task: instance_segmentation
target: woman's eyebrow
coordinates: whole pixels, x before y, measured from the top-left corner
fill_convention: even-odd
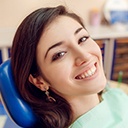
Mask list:
[[[48,48],[48,50],[47,50],[44,58],[46,58],[48,53],[51,49],[56,47],[62,45],[63,42],[59,42],[55,44]],[[84,27],[81,27],[77,29],[74,33],[74,35],[75,35],[80,32],[83,28]]]
[[[81,27],[77,29],[74,34],[75,35],[81,31],[81,30],[85,28]]]

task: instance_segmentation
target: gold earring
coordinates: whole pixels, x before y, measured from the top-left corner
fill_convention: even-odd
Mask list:
[[[56,102],[56,100],[52,97],[49,95],[49,91],[47,90],[46,89],[45,93],[49,102]]]

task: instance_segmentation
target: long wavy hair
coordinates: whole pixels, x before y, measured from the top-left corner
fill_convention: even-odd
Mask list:
[[[42,125],[42,127],[47,128],[67,128],[72,122],[72,120],[73,116],[71,107],[69,103],[62,97],[58,95],[51,90],[49,90],[51,96],[55,98],[57,102],[47,102],[45,93],[40,90],[30,83],[28,79],[29,75],[31,74],[36,77],[35,74],[39,76],[39,68],[36,62],[37,62],[36,57],[36,49],[41,36],[45,31],[45,30],[52,21],[59,16],[67,16],[72,18],[79,22],[83,27],[85,27],[84,26],[80,17],[73,13],[66,10],[64,6],[56,6],[58,7],[53,7],[41,8],[33,12],[24,19],[18,28],[14,37],[13,44],[11,51],[11,63],[14,76],[14,79],[17,87],[21,95],[30,105],[35,113],[38,117]]]

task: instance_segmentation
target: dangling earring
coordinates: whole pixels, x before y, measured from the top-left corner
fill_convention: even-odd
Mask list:
[[[46,89],[45,93],[49,102],[56,102],[56,100],[52,97],[49,95],[49,91],[47,90]]]

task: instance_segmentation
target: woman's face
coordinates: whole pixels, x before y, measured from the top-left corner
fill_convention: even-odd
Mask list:
[[[49,83],[50,89],[65,98],[75,97],[88,95],[91,94],[97,93],[102,90],[105,86],[106,82],[102,65],[102,57],[100,49],[96,42],[91,39],[88,33],[78,22],[71,18],[66,16],[61,16],[57,18],[56,18],[46,29],[41,38],[37,47],[37,63],[39,66],[43,75],[44,75]]]

